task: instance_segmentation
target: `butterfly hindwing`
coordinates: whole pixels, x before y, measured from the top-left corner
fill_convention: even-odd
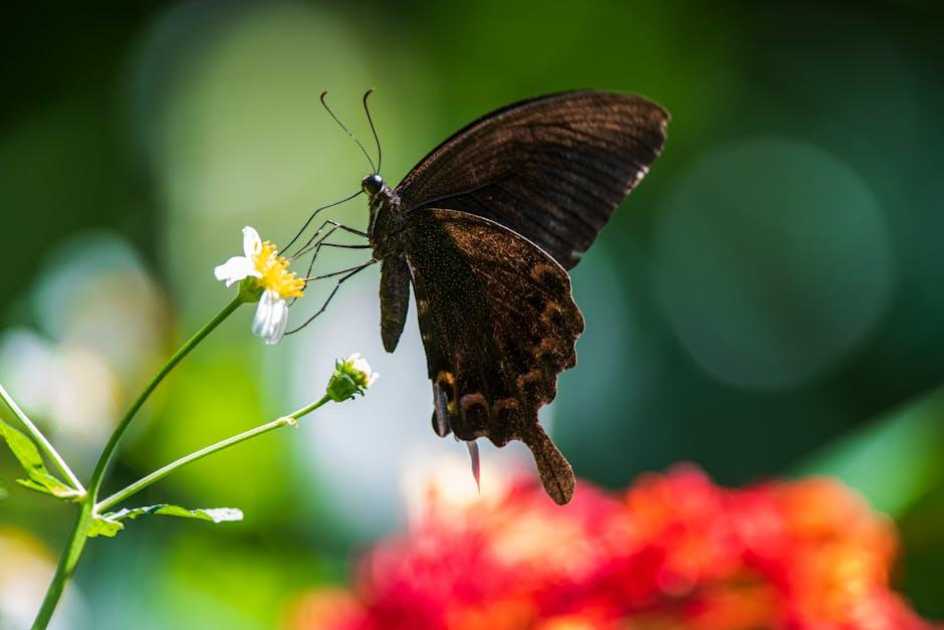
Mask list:
[[[583,329],[583,319],[572,298],[568,273],[556,262],[527,239],[487,219],[450,209],[427,209],[410,214],[405,231],[406,255],[413,281],[419,319],[434,396],[433,426],[441,436],[451,431],[462,440],[486,437],[500,447],[514,438],[523,441],[532,450],[547,492],[559,503],[567,503],[573,491],[574,479],[572,469],[538,424],[537,410],[555,397],[557,374],[575,364],[575,341]]]
[[[550,95],[516,103],[491,113],[465,127],[428,154],[396,188],[405,209],[433,207],[459,210],[492,220],[528,238],[567,269],[573,267],[629,191],[640,181],[663,146],[669,114],[661,107],[639,96],[593,91],[578,91]]]

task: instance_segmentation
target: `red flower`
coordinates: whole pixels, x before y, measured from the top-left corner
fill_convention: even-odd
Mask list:
[[[382,543],[363,560],[354,592],[320,591],[309,596],[298,605],[292,626],[301,630],[441,629],[456,630],[617,630],[754,630],[762,628],[790,630],[915,630],[932,628],[890,589],[889,576],[898,544],[891,524],[845,487],[826,479],[772,483],[739,490],[721,489],[695,468],[681,466],[667,474],[644,476],[621,497],[610,496],[582,482],[572,504],[562,508],[551,503],[531,479],[520,479],[496,495],[459,505],[434,485],[428,488],[420,515],[406,535]]]

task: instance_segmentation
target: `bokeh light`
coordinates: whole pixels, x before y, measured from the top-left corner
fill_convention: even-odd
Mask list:
[[[787,388],[802,386],[841,362],[863,340],[888,307],[894,283],[893,260],[885,215],[865,180],[846,165],[816,147],[778,139],[756,139],[709,154],[678,182],[673,198],[659,219],[656,238],[656,279],[668,316],[682,343],[701,367],[723,383],[748,387]]]

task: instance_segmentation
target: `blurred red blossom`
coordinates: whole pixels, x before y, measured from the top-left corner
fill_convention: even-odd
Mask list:
[[[292,614],[291,627],[300,630],[444,629],[455,630],[580,630],[584,629],[657,630],[914,630],[936,627],[918,617],[890,587],[890,573],[897,551],[896,534],[889,520],[871,511],[862,499],[836,481],[819,478],[757,485],[743,489],[722,489],[696,468],[682,466],[664,474],[643,476],[622,495],[607,494],[584,481],[570,506],[556,507],[531,478],[518,478],[496,493],[461,503],[436,484],[429,484],[407,534],[381,543],[362,560],[354,591],[322,590],[304,597]]]

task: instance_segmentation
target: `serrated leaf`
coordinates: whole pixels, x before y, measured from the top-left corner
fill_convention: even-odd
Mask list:
[[[106,515],[102,517],[95,517],[92,521],[87,532],[87,536],[91,538],[102,536],[111,538],[116,536],[120,531],[124,529],[124,525],[119,521],[111,519]]]
[[[45,468],[42,458],[36,446],[27,436],[0,419],[0,434],[4,439],[16,458],[24,469],[28,474],[34,470],[41,470]]]
[[[17,483],[22,486],[40,493],[51,495],[63,499],[72,499],[81,495],[73,489],[66,485],[57,478],[47,473],[48,476],[38,475],[33,479],[18,479]],[[37,482],[36,478],[40,479]]]
[[[17,479],[16,483],[21,486],[36,492],[44,494],[50,494],[50,491],[44,486],[30,479]]]
[[[157,504],[155,505],[121,510],[104,515],[107,517],[118,521],[130,519],[134,519],[152,514],[209,521],[215,523],[239,521],[243,519],[243,514],[241,510],[234,508],[216,508],[190,509],[175,505],[167,504]]]
[[[79,492],[67,485],[49,472],[36,446],[31,439],[21,432],[0,420],[0,435],[6,442],[28,476],[29,480],[17,480],[20,484],[35,491],[55,496],[59,498],[73,498],[79,495]]]
[[[143,516],[156,515],[195,519],[217,523],[241,521],[244,516],[241,510],[234,508],[217,508],[191,509],[169,504],[156,504],[156,505],[133,508],[127,508],[105,514],[96,518],[91,527],[88,534],[89,537],[101,536],[113,537],[125,527],[122,521],[136,519]]]

